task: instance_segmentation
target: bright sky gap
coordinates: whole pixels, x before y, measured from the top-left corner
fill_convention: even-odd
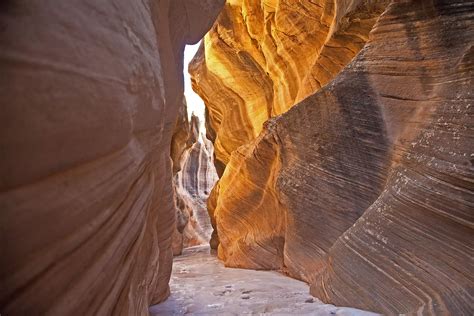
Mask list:
[[[188,119],[190,119],[193,112],[199,118],[201,127],[201,131],[205,132],[204,126],[205,112],[205,106],[203,100],[192,90],[191,83],[191,78],[188,72],[188,66],[192,59],[196,53],[201,43],[201,41],[194,45],[186,45],[184,53],[184,65],[183,69],[185,86],[185,92],[184,92],[187,104],[188,114]]]

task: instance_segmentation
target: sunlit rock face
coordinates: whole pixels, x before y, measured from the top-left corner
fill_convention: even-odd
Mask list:
[[[230,154],[240,146],[254,139],[261,132],[263,124],[267,119],[285,112],[295,104],[322,87],[337,74],[357,53],[368,39],[368,33],[388,1],[337,1],[255,0],[228,0],[212,30],[205,37],[204,44],[190,66],[194,89],[205,101],[209,115],[210,129],[216,132],[215,147],[217,161],[225,164],[229,162]]]
[[[213,229],[210,222],[206,205],[206,201],[214,185],[218,178],[214,165],[213,154],[213,145],[204,135],[200,128],[198,117],[192,115],[190,123],[187,119],[180,121],[185,123],[175,125],[180,131],[174,135],[181,135],[187,131],[187,137],[174,137],[173,140],[179,143],[171,148],[184,148],[178,161],[179,167],[173,169],[179,170],[175,176],[174,181],[176,198],[177,216],[177,223],[176,230],[173,237],[173,253],[176,255],[181,254],[183,248],[208,243]],[[186,147],[189,142],[192,142],[190,146]]]
[[[470,315],[473,306],[472,255],[474,185],[473,152],[474,122],[472,102],[473,52],[474,28],[472,16],[474,5],[466,1],[413,1],[392,2],[372,30],[370,40],[352,62],[330,83],[282,115],[268,120],[263,130],[255,140],[233,151],[223,175],[215,189],[216,198],[209,201],[220,240],[219,255],[227,266],[266,269],[280,269],[292,276],[310,282],[312,294],[331,304],[351,306],[386,314],[412,313]],[[220,106],[213,103],[229,91],[225,88],[216,92],[214,99],[206,102],[211,112]],[[250,92],[253,81],[248,78],[243,85]],[[285,91],[295,80],[279,85]],[[235,68],[240,69],[242,63],[235,61]],[[226,123],[226,116],[221,114],[222,124]]]
[[[296,1],[292,0],[260,1],[235,1],[228,1],[210,32],[205,36],[204,43],[188,69],[192,75],[193,89],[204,99],[207,110],[207,122],[208,138],[213,141],[215,150],[215,162],[217,171],[220,176],[229,160],[231,153],[241,146],[254,140],[262,130],[263,124],[269,118],[284,112],[303,99],[318,90],[327,83],[346,66],[365,44],[372,26],[389,1],[343,1],[337,4],[332,1]],[[208,204],[211,221],[215,221],[213,214],[218,194],[218,189],[212,191]],[[210,247],[216,248],[218,243],[217,230],[214,230]]]
[[[164,0],[132,2],[123,0],[105,1],[45,1],[6,1],[0,5],[0,95],[1,102],[0,161],[0,236],[1,242],[0,295],[0,313],[6,315],[148,315],[148,306],[167,298],[172,256],[171,237],[175,221],[175,209],[170,152],[170,143],[183,90],[182,65],[184,44],[197,42],[211,26],[223,1]]]

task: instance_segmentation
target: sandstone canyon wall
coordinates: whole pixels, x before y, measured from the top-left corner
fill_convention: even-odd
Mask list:
[[[221,175],[233,152],[240,146],[252,141],[261,132],[263,124],[269,118],[284,112],[331,80],[359,51],[367,41],[369,32],[388,1],[305,1],[287,0],[271,1],[265,0],[257,1],[239,0],[228,1],[189,68],[192,78],[194,90],[200,95],[206,104],[208,137],[214,142],[216,170]],[[211,219],[214,223],[214,210],[218,193],[217,187],[211,194],[208,202]],[[215,228],[211,244],[213,248],[218,244],[217,230]]]
[[[177,224],[175,232],[173,236],[173,253],[178,256],[184,248],[208,243],[213,229],[207,212],[206,201],[209,195],[218,178],[214,165],[213,154],[213,146],[200,129],[199,118],[193,114],[189,122],[187,118],[186,107],[183,106],[183,109],[179,116],[172,141],[172,150],[173,164],[175,172],[174,181],[176,202]]]
[[[390,314],[408,313],[470,315],[474,307],[473,292],[474,155],[473,78],[474,3],[470,1],[404,0],[390,3],[371,31],[370,39],[350,64],[338,63],[331,76],[319,78],[317,73],[310,75],[317,82],[330,82],[312,86],[316,91],[305,99],[291,108],[292,101],[297,101],[307,72],[303,71],[299,77],[286,75],[305,55],[295,48],[288,52],[281,48],[262,54],[268,38],[249,27],[253,20],[247,12],[264,15],[269,9],[274,11],[266,21],[265,34],[277,34],[273,24],[285,1],[229,1],[205,42],[192,67],[195,89],[204,97],[214,131],[218,158],[227,165],[209,203],[220,242],[218,254],[227,266],[261,269],[277,269],[311,283],[311,293],[327,302]],[[287,16],[286,26],[309,19],[303,3],[293,1],[296,12]],[[320,1],[318,5],[309,1],[305,5],[327,8],[335,4],[335,12],[357,12],[344,9],[344,4],[352,6],[355,2],[337,1]],[[353,52],[344,59],[347,63],[357,52],[351,45],[352,37],[341,43],[339,50]],[[288,112],[267,121],[260,133],[259,125],[269,117],[282,112],[289,107]],[[328,10],[313,12],[312,16],[321,21]],[[284,64],[284,70],[271,72],[262,60],[276,68]],[[282,103],[284,98],[290,90],[293,97]],[[244,37],[249,46],[241,46]],[[356,41],[358,49],[364,45]],[[330,56],[342,54],[333,51]]]
[[[331,80],[357,53],[367,41],[369,32],[388,1],[309,1],[287,0],[228,0],[212,30],[206,35],[203,45],[189,68],[192,78],[194,89],[205,101],[208,112],[208,125],[216,134],[214,143],[217,159],[227,165],[231,153],[240,146],[254,139],[262,129],[262,124],[269,118],[284,112]]]
[[[170,145],[183,90],[182,64],[184,44],[197,42],[211,26],[223,3],[219,0],[89,1],[3,1],[0,5],[0,71],[1,126],[0,139],[0,258],[0,314],[9,315],[148,315],[148,306],[167,297],[172,258],[171,239],[175,218],[175,212]]]

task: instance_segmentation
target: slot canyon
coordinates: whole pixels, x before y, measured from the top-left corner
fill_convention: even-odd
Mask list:
[[[0,316],[31,315],[469,315],[474,315],[474,0],[117,0],[101,1],[7,0],[0,2]],[[192,86],[206,108],[197,113],[184,85]],[[195,44],[198,49],[188,66],[184,48]]]

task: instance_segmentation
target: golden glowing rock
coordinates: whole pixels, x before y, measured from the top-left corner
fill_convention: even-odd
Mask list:
[[[295,104],[322,87],[338,73],[357,53],[367,41],[369,32],[387,1],[354,1],[338,3],[331,1],[301,1],[291,0],[255,1],[233,0],[228,2],[211,31],[205,37],[204,44],[190,67],[194,89],[205,101],[209,114],[209,124],[216,134],[215,144],[216,159],[227,165],[231,153],[240,146],[252,140],[261,132],[263,123],[269,118],[285,112]]]
[[[280,269],[292,276],[311,283],[311,293],[329,303],[360,308],[386,314],[420,313],[446,315],[469,315],[474,305],[470,292],[474,286],[472,256],[474,184],[473,160],[474,116],[472,98],[474,23],[472,17],[473,3],[461,0],[443,2],[410,0],[392,2],[372,30],[371,39],[352,62],[331,82],[280,116],[268,120],[258,138],[232,151],[230,158],[221,153],[228,163],[209,203],[220,240],[218,254],[227,266],[262,269]],[[235,132],[242,121],[254,132],[258,131],[252,120],[233,121],[226,114],[250,113],[246,102],[239,103],[232,100],[255,100],[247,96],[258,92],[260,99],[266,82],[238,58],[248,55],[236,52],[231,56],[215,52],[213,47],[222,39],[233,38],[229,33],[241,34],[239,30],[251,20],[244,11],[245,5],[232,1],[207,39],[205,60],[216,60],[207,67],[194,72],[196,87],[205,97],[217,135],[216,142],[221,148],[233,148],[234,142],[225,147],[226,132]],[[283,100],[303,90],[288,88],[293,84],[299,87],[302,82],[282,71],[269,91]],[[293,56],[286,63],[288,69],[297,69],[293,61],[303,57],[293,49],[295,56],[281,48],[273,53],[272,65],[280,70],[278,60],[287,54]],[[278,2],[265,2],[265,12],[278,12]],[[294,14],[285,25],[289,28],[293,21],[300,21],[306,10]],[[210,69],[218,61],[223,64],[218,75]],[[267,113],[278,112],[274,97]],[[232,73],[233,66],[238,74],[235,78],[226,78],[223,72]],[[235,43],[219,46],[223,51],[230,50]],[[344,50],[352,46],[349,39],[339,49]],[[264,39],[252,44],[259,47],[264,45]],[[259,31],[245,27],[250,35]],[[253,6],[258,13],[261,7],[259,3]],[[208,92],[212,85],[215,91],[211,96]]]

